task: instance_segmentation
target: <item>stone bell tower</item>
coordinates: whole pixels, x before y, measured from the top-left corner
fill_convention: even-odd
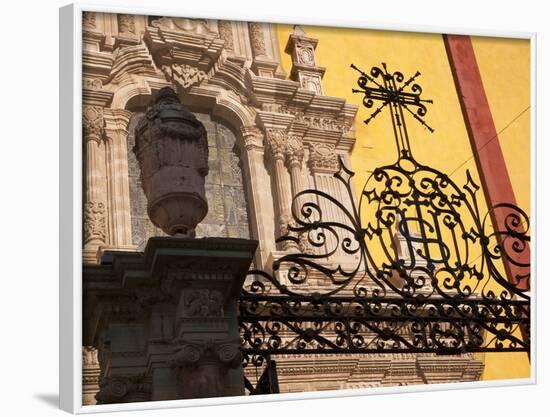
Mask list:
[[[208,172],[208,152],[206,132],[202,124],[181,103],[176,93],[171,88],[162,88],[136,128],[136,145],[134,149],[140,166],[142,184],[147,200],[147,212],[152,221],[171,237],[150,237],[144,252],[105,251],[100,265],[84,264],[84,344],[97,348],[100,368],[99,389],[96,398],[99,404],[143,401],[243,395],[244,386],[237,315],[237,299],[257,246],[257,241],[231,238],[212,238],[194,239],[194,228],[207,215],[208,207],[205,195],[204,179]]]

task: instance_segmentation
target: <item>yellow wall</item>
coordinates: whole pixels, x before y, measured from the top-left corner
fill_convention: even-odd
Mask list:
[[[412,152],[418,162],[432,166],[449,174],[458,185],[464,184],[466,169],[470,170],[474,179],[479,177],[468,137],[444,45],[441,35],[368,30],[313,27],[303,27],[309,37],[320,39],[315,53],[317,64],[327,68],[323,81],[324,95],[346,98],[347,102],[360,105],[356,125],[356,143],[352,153],[352,167],[356,172],[356,189],[360,190],[372,170],[377,167],[395,162],[397,154],[388,113],[381,114],[367,126],[362,122],[372,112],[361,105],[361,96],[350,91],[356,86],[358,74],[349,67],[352,62],[365,71],[385,61],[390,70],[400,70],[407,77],[419,70],[423,75],[417,80],[423,89],[423,97],[433,99],[434,104],[430,106],[425,120],[435,129],[435,133],[430,133],[414,120],[407,120]],[[497,40],[474,38],[474,46],[498,132],[529,104],[529,46],[527,41]],[[525,113],[516,123],[505,131],[500,138],[519,206],[529,209],[529,116]],[[483,379],[504,379],[529,376],[529,365],[525,354],[501,354],[484,354],[486,364]],[[284,50],[293,26],[277,25],[280,50]],[[291,56],[283,53],[281,58],[284,70],[289,74],[291,67]],[[480,194],[480,211],[486,212],[485,202]],[[514,85],[514,92],[510,93],[510,84]],[[504,75],[503,68],[510,68]]]
[[[473,37],[472,42],[484,86],[499,139],[518,206],[530,214],[530,65],[530,46],[528,40],[517,40],[494,38]],[[490,353],[485,355],[485,366],[484,379],[493,379],[530,377],[529,361],[525,353],[506,354]]]

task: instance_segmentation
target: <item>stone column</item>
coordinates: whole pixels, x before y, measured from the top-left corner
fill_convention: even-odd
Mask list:
[[[127,143],[128,135],[128,126],[131,116],[131,112],[125,110],[115,109],[108,109],[104,110],[106,145],[106,162],[109,181],[108,186],[108,223],[109,237],[108,246],[119,248],[132,248],[131,225],[130,200],[128,178],[128,147]]]
[[[106,175],[103,108],[93,106],[84,106],[83,113],[83,135],[85,147],[85,165],[84,169],[85,187],[83,210],[83,258],[84,262],[95,262],[98,247],[106,243],[106,195],[105,191]]]
[[[288,140],[286,149],[287,161],[290,174],[292,195],[291,200],[291,213],[293,209],[299,217],[302,206],[306,201],[305,197],[296,198],[297,194],[305,190],[304,179],[302,172],[302,165],[304,154],[304,149],[302,139],[297,136],[291,135]],[[308,243],[307,239],[307,235],[302,233],[299,237],[300,241],[300,245],[297,245],[292,242],[288,242],[288,246],[299,249],[302,253],[312,253],[312,249]],[[294,204],[295,208],[292,208],[292,204]]]
[[[271,222],[268,209],[266,207],[272,197],[269,184],[269,178],[265,171],[264,156],[263,133],[255,126],[241,128],[243,143],[240,151],[246,179],[247,194],[249,198],[249,213],[250,223],[252,227],[253,237],[259,241],[259,247],[255,259],[257,268],[262,268],[266,263],[271,252],[275,248],[275,243],[271,231],[266,230],[266,225]]]
[[[304,190],[303,179],[301,171],[304,154],[304,150],[301,138],[294,136],[290,136],[288,142],[286,151],[287,155],[287,161],[291,177],[292,197],[294,198],[299,192]]]
[[[331,144],[319,143],[310,143],[308,164],[317,190],[322,191],[336,198],[344,205],[348,205],[348,199],[342,192],[342,188],[340,182],[333,175],[338,171],[339,167],[338,157],[335,151],[335,146]],[[343,213],[332,204],[320,197],[318,202],[321,210],[324,221],[334,221],[344,223],[348,222]],[[328,232],[326,239],[326,246],[320,250],[324,251],[330,248],[333,248],[340,243]],[[341,255],[342,251],[338,249],[335,255]]]
[[[250,22],[248,24],[248,29],[249,35],[253,58],[251,69],[256,75],[264,77],[273,77],[277,74],[277,69],[279,65],[278,60],[274,55],[272,48],[273,47],[266,42],[266,34],[269,34],[269,29],[266,23]]]
[[[274,179],[276,191],[278,230],[279,233],[277,237],[287,234],[288,230],[288,225],[291,219],[290,203],[292,199],[290,185],[286,174],[285,161],[287,141],[287,134],[285,130],[280,129],[266,128],[266,141],[273,168]],[[281,249],[285,250],[289,248],[289,242],[281,242]]]

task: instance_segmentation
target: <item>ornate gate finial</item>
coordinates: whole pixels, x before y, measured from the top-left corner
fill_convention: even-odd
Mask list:
[[[399,158],[404,157],[411,157],[411,148],[404,115],[404,110],[411,114],[413,118],[433,133],[434,129],[427,124],[423,119],[427,112],[426,103],[432,104],[434,101],[420,98],[422,87],[414,81],[422,74],[418,71],[405,82],[404,76],[399,70],[392,73],[388,72],[386,64],[382,62],[382,69],[375,66],[371,68],[370,75],[364,72],[353,64],[349,66],[361,74],[357,82],[360,89],[352,89],[353,93],[364,94],[363,103],[367,108],[372,108],[375,100],[383,103],[364,121],[366,125],[373,119],[387,106],[391,107],[391,116],[395,138],[399,154]],[[410,91],[406,91],[410,84]],[[411,110],[412,106],[416,110]]]

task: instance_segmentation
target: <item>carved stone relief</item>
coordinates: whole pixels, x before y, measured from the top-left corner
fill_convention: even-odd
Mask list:
[[[176,83],[183,89],[187,89],[195,85],[197,85],[208,78],[205,72],[189,65],[185,64],[173,64],[171,65],[162,65],[161,68],[168,78]]]
[[[248,26],[250,35],[252,49],[254,57],[265,56],[267,52],[266,53],[266,48],[264,35],[263,24],[255,22],[249,22]]]
[[[96,29],[96,13],[94,12],[83,12],[83,29]]]
[[[125,14],[118,14],[117,17],[118,26],[119,30],[119,33],[124,34],[128,33],[131,34],[135,34],[135,18],[133,15]]]
[[[225,20],[218,20],[218,27],[220,38],[225,39],[225,48],[229,50],[233,50],[234,48],[233,35],[232,22]]]
[[[106,236],[105,211],[105,205],[101,202],[89,201],[84,204],[84,244],[94,241],[105,242]]]

